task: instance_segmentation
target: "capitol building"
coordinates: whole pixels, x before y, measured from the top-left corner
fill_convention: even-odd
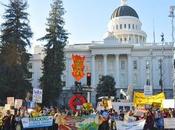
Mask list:
[[[109,20],[107,33],[105,33],[105,37],[103,41],[99,42],[94,41],[90,43],[67,45],[65,48],[65,60],[66,68],[62,77],[65,82],[65,86],[63,89],[63,99],[65,94],[70,95],[67,93],[71,93],[72,87],[74,87],[74,82],[75,80],[72,75],[72,55],[75,54],[85,56],[86,60],[85,65],[85,72],[91,72],[91,87],[94,89],[91,93],[91,100],[95,102],[96,92],[96,87],[99,81],[99,78],[103,75],[110,75],[115,79],[117,92],[117,97],[120,97],[120,89],[127,91],[128,86],[132,86],[134,91],[144,91],[144,85],[150,85],[154,95],[162,90],[166,93],[166,98],[173,98],[173,43],[165,43],[163,39],[161,43],[146,43],[147,35],[142,28],[142,24],[136,11],[126,3],[126,0],[121,0],[121,5],[113,11]],[[35,52],[32,57],[30,63],[32,64],[31,71],[33,72],[33,76],[32,81],[33,87],[37,87],[40,85],[38,80],[42,74],[41,67],[42,66],[41,61],[43,58],[43,54],[37,45]],[[86,86],[86,76],[81,80],[81,84]]]

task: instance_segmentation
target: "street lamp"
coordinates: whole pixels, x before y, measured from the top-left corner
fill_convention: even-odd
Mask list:
[[[170,13],[168,17],[173,18],[171,19],[172,29],[172,56],[173,54],[172,58],[173,56],[172,60],[173,58],[172,64],[173,62],[172,68],[173,66],[173,95],[175,98],[175,86],[174,82],[175,78],[174,69],[174,41],[175,43],[174,38],[174,21],[175,13],[174,15],[175,6],[170,6]]]
[[[174,21],[175,13],[174,15],[175,6],[170,6],[170,12],[169,17],[173,18],[172,19],[171,23],[172,21],[172,41],[174,45]]]

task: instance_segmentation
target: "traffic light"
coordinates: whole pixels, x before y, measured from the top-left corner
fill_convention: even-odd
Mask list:
[[[87,74],[87,86],[90,86],[91,84],[91,73],[89,71]]]

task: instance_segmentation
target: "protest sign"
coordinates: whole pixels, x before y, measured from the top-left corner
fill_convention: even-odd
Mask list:
[[[42,103],[42,92],[43,94],[42,89],[37,88],[33,88],[33,102],[40,103]]]
[[[11,109],[10,104],[5,104],[4,110],[5,109],[6,110],[10,110]]]
[[[14,106],[14,97],[7,97],[7,104],[10,104],[10,106]]]
[[[135,106],[143,106],[147,104],[152,105],[153,103],[162,104],[162,102],[165,98],[165,94],[162,92],[158,94],[151,96],[145,96],[144,93],[140,92],[134,92],[134,97],[133,102]]]
[[[120,121],[116,121],[117,126],[117,130],[143,130],[143,128],[145,124],[145,120],[138,120],[140,121],[128,122]]]
[[[22,106],[23,100],[21,99],[15,99],[15,108],[18,109]]]
[[[175,100],[173,99],[167,99],[163,100],[163,108],[175,108]]]
[[[145,85],[144,88],[144,95],[147,96],[152,96],[153,92],[153,89],[151,85]]]
[[[26,118],[22,118],[22,124],[24,128],[36,128],[47,127],[52,126],[53,122],[53,117],[51,116],[42,116],[40,117]]]
[[[174,122],[175,124],[175,118],[164,118],[164,129],[174,129],[175,127]]]

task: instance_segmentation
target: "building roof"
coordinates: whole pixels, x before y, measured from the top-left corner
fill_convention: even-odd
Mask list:
[[[137,13],[132,7],[126,5],[122,5],[124,6],[121,6],[114,10],[113,15],[112,13],[111,19],[117,17],[126,16],[130,16],[134,17],[139,18],[138,14]]]

